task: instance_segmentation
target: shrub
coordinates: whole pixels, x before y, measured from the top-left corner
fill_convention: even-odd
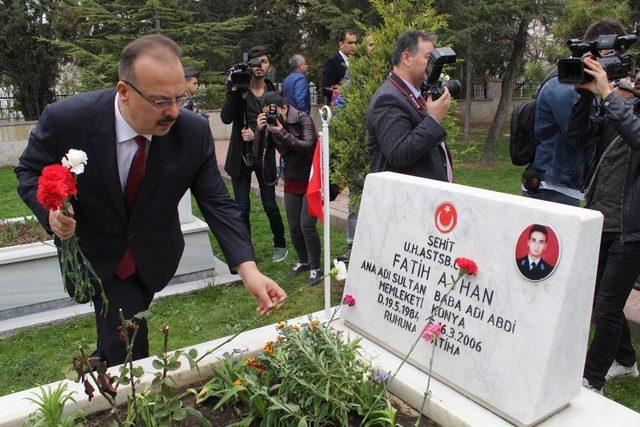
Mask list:
[[[303,326],[278,324],[280,335],[273,341],[267,342],[262,354],[234,362],[229,356],[214,368],[215,377],[202,387],[197,396],[198,404],[210,398],[218,399],[214,409],[229,405],[243,404],[248,408],[243,415],[245,424],[262,421],[266,425],[298,426],[303,425],[348,425],[352,422],[360,422],[373,404],[374,406],[365,425],[394,425],[396,411],[386,399],[375,400],[382,390],[388,375],[377,372],[359,354],[359,340],[343,341],[338,333],[316,320],[312,320]]]

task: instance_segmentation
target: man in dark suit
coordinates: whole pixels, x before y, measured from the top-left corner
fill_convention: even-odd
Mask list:
[[[131,42],[122,51],[118,67],[119,81],[115,88],[80,94],[47,106],[33,132],[15,170],[19,181],[18,192],[43,226],[55,236],[56,245],[76,233],[80,245],[101,280],[109,302],[106,317],[102,314],[103,304],[98,296],[94,300],[97,328],[97,351],[93,354],[112,366],[125,361],[124,345],[120,338],[118,309],[122,309],[126,320],[148,308],[155,293],[165,287],[176,271],[184,246],[177,210],[178,201],[190,188],[208,224],[219,242],[231,270],[237,271],[249,292],[259,299],[259,312],[266,312],[285,297],[284,290],[257,270],[253,249],[246,228],[234,203],[230,198],[218,171],[212,136],[207,121],[199,115],[181,108],[188,100],[178,44],[161,35],[148,35]],[[78,197],[72,201],[74,218],[67,217],[59,211],[46,211],[36,200],[37,181],[43,167],[58,162],[72,148],[85,151],[89,159],[84,172],[78,176]],[[148,357],[147,325],[144,320],[138,322],[138,333],[133,351],[135,359]]]
[[[354,54],[357,42],[357,36],[353,30],[349,29],[344,29],[338,37],[339,51],[325,62],[323,67],[322,82],[322,92],[325,97],[325,105],[330,105],[334,89],[339,88],[345,75],[347,69],[349,58]]]
[[[517,265],[520,271],[527,279],[535,281],[541,280],[545,278],[552,272],[554,267],[549,264],[542,259],[542,255],[547,246],[548,240],[548,233],[546,227],[536,224],[530,230],[527,242],[528,252],[527,256],[517,259]]]
[[[451,155],[445,143],[446,133],[441,124],[449,109],[451,96],[446,88],[444,94],[434,102],[430,95],[426,101],[421,94],[419,88],[426,77],[426,69],[431,51],[435,48],[433,37],[420,31],[410,30],[401,35],[396,42],[392,59],[393,69],[388,78],[375,93],[370,102],[366,120],[368,142],[367,149],[371,172],[391,171],[421,177],[451,182],[452,176]]]

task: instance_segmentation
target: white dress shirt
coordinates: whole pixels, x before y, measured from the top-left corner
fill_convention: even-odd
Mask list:
[[[132,160],[138,148],[138,146],[134,139],[139,133],[132,128],[122,115],[119,108],[119,94],[116,94],[114,107],[115,111],[116,137],[116,149],[118,169],[122,192],[124,193],[130,167]],[[153,135],[142,135],[150,142]],[[149,150],[149,144],[146,144],[146,151],[148,155]]]

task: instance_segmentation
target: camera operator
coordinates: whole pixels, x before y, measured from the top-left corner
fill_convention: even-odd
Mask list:
[[[393,69],[386,81],[380,86],[372,98],[370,103],[366,121],[368,139],[367,148],[371,172],[391,171],[421,177],[451,182],[452,176],[451,155],[445,143],[446,133],[441,124],[449,110],[451,97],[449,91],[445,86],[443,95],[434,102],[430,97],[426,101],[418,89],[427,76],[427,67],[431,51],[435,48],[435,40],[433,36],[417,30],[409,30],[402,34],[395,43],[392,59]]]
[[[268,92],[263,96],[264,107],[257,119],[257,130],[254,143],[254,153],[257,158],[275,147],[284,159],[284,200],[291,240],[298,256],[298,261],[289,272],[290,276],[297,275],[306,270],[310,270],[309,284],[317,284],[322,274],[320,263],[321,246],[316,226],[317,218],[309,215],[306,193],[317,138],[315,126],[310,116],[286,103],[283,97],[276,92]]]
[[[588,56],[584,61],[585,72],[595,79],[576,87],[579,98],[574,106],[568,128],[569,137],[580,140],[598,136],[598,155],[592,169],[586,195],[586,207],[600,211],[604,216],[603,232],[601,238],[595,300],[595,336],[589,348],[585,364],[583,386],[601,393],[605,380],[621,377],[638,376],[636,356],[631,343],[629,328],[623,310],[636,278],[640,275],[640,116],[640,100],[634,97],[624,101],[613,91],[602,65]],[[597,117],[592,116],[594,94],[600,99],[602,115]]]
[[[542,85],[536,98],[534,130],[535,137],[538,142],[533,162],[528,166],[523,176],[522,194],[528,197],[575,206],[579,206],[584,196],[583,187],[586,172],[593,158],[593,147],[581,141],[570,138],[566,131],[572,106],[575,102],[576,94],[572,86],[560,83],[556,71],[554,76],[550,78]],[[584,42],[591,42],[606,34],[626,34],[619,23],[610,17],[591,24],[584,34]]]
[[[275,90],[274,84],[265,77],[271,66],[269,54],[267,48],[263,46],[253,47],[249,52],[249,58],[261,65],[254,67],[247,67],[251,74],[251,80],[248,88],[238,88],[232,84],[231,76],[227,83],[228,90],[225,103],[220,113],[222,122],[226,124],[233,123],[231,137],[224,168],[231,178],[235,201],[242,214],[242,218],[251,234],[250,217],[250,201],[251,175],[254,171],[258,181],[263,208],[268,217],[273,237],[274,247],[273,262],[279,262],[286,258],[287,252],[282,219],[275,197],[275,182],[271,182],[264,177],[276,169],[274,149],[266,157],[254,158],[252,148],[257,121],[257,117],[262,111],[262,98],[266,92]]]

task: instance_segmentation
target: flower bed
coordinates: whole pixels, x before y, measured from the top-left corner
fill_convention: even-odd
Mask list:
[[[38,222],[29,216],[24,218],[18,218],[11,220],[0,221],[0,248],[12,246],[39,242],[50,239],[50,237]]]
[[[120,367],[118,375],[111,376],[112,385],[96,379],[102,371],[91,374],[86,371],[82,356],[74,358],[74,375],[84,383],[85,392],[90,399],[99,393],[112,402],[112,409],[85,419],[85,425],[100,426],[115,422],[120,425],[222,425],[238,422],[242,425],[340,425],[344,426],[375,425],[435,425],[424,418],[416,424],[418,414],[407,405],[387,393],[379,400],[390,374],[373,367],[361,354],[358,340],[343,340],[342,334],[316,319],[309,319],[306,323],[279,323],[272,340],[266,342],[261,353],[239,358],[237,353],[226,353],[220,361],[212,366],[213,377],[196,385],[176,387],[170,372],[179,370],[185,361],[194,366],[199,357],[197,349],[167,353],[166,346],[169,328],[165,327],[165,352],[152,361],[154,380],[142,389],[140,379],[146,372],[133,361]],[[119,384],[133,386],[125,404],[114,411]],[[83,416],[77,412],[70,415],[76,421]],[[65,393],[58,393],[55,398],[61,400]],[[126,328],[131,328],[133,323],[125,321]],[[59,423],[65,418],[61,417],[55,421]]]

